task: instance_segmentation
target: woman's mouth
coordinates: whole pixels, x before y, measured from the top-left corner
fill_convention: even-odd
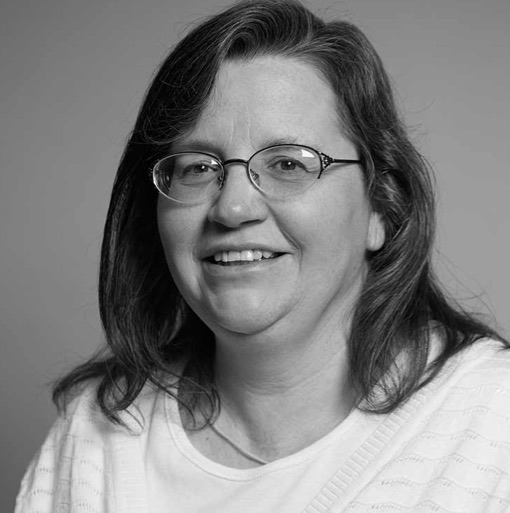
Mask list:
[[[212,256],[206,259],[209,262],[218,265],[222,265],[226,266],[231,265],[243,265],[270,259],[274,259],[282,254],[265,250],[251,249],[250,250],[234,251],[221,251],[217,252]]]

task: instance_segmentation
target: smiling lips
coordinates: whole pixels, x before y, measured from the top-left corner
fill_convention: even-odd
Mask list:
[[[220,251],[215,253],[212,258],[207,259],[213,263],[221,265],[240,264],[260,261],[266,259],[270,259],[275,258],[281,254],[264,250],[252,249],[254,250],[230,251]]]

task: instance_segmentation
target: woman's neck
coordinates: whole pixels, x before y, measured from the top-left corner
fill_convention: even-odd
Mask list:
[[[342,336],[314,338],[313,342],[301,340],[270,340],[266,338],[217,340],[215,368],[215,380],[221,403],[221,412],[216,425],[250,451],[264,459],[273,460],[294,453],[316,441],[336,427],[350,412],[356,401],[349,379],[346,342]]]

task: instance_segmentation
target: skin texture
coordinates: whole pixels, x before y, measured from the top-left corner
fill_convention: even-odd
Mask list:
[[[224,397],[225,426],[232,425],[237,435],[256,449],[258,439],[266,452],[274,440],[271,457],[291,452],[325,433],[346,416],[353,399],[348,393],[345,339],[348,332],[351,309],[359,294],[367,270],[366,253],[380,248],[384,240],[384,227],[378,214],[372,211],[365,193],[362,172],[358,165],[341,166],[333,165],[303,194],[280,201],[266,197],[251,185],[244,164],[229,164],[226,185],[213,199],[197,205],[182,205],[160,196],[158,207],[159,229],[170,271],[184,298],[216,335],[218,388]],[[330,87],[311,65],[297,60],[276,56],[244,61],[229,61],[221,66],[213,93],[196,126],[175,145],[174,151],[208,151],[223,160],[235,158],[248,159],[257,150],[276,143],[296,143],[310,146],[335,158],[356,159],[358,155],[353,145],[343,136],[335,107],[335,97]],[[283,447],[277,442],[281,419],[261,410],[276,408],[284,414],[288,408],[295,426],[311,414],[324,418],[322,426],[305,435],[291,447]],[[218,250],[263,249],[281,253],[281,257],[247,265],[219,266],[205,261]],[[314,387],[309,407],[302,399],[303,387]],[[313,401],[320,401],[320,412],[314,409]],[[260,415],[269,420],[261,428]]]

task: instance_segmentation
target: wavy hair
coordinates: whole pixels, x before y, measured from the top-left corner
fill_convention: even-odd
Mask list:
[[[97,401],[105,415],[113,422],[122,422],[118,413],[127,408],[148,382],[174,396],[192,414],[200,407],[210,421],[218,410],[219,399],[215,391],[212,367],[215,349],[214,335],[184,302],[168,270],[157,227],[156,212],[157,192],[147,176],[150,169],[178,138],[194,126],[211,93],[219,67],[229,59],[250,59],[269,54],[304,60],[325,77],[336,95],[338,115],[345,133],[359,151],[366,182],[366,190],[374,210],[382,214],[387,238],[382,248],[369,256],[369,271],[353,317],[349,343],[351,377],[367,411],[390,412],[431,379],[454,353],[484,336],[499,338],[489,327],[463,311],[444,295],[431,269],[431,254],[434,236],[435,214],[433,190],[429,168],[411,142],[395,105],[391,84],[379,56],[359,28],[345,21],[324,22],[295,0],[244,0],[197,25],[169,54],[150,85],[115,178],[102,244],[99,287],[100,312],[107,343],[106,349],[59,380],[54,387],[54,401],[62,408],[71,389],[91,378],[98,378]],[[443,347],[432,365],[427,363],[432,330],[440,335]],[[405,355],[405,365],[396,368],[397,356]]]

